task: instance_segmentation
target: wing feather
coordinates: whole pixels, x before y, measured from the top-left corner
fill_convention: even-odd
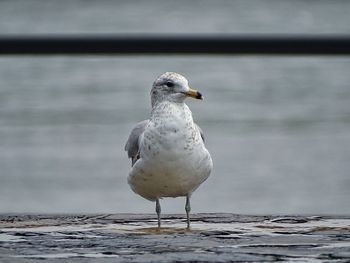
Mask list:
[[[125,146],[125,151],[127,151],[128,157],[131,158],[132,162],[132,167],[139,158],[139,150],[140,152],[139,145],[139,139],[145,130],[145,129],[149,122],[149,120],[146,120],[139,122],[133,129],[130,134]]]
[[[201,137],[203,141],[204,143],[205,141],[204,134],[201,128],[195,123],[194,123],[196,127],[200,133]]]

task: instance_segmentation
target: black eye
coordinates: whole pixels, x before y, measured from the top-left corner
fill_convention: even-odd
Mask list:
[[[169,81],[167,83],[166,81],[166,86],[169,87],[173,87],[174,85],[174,83]]]

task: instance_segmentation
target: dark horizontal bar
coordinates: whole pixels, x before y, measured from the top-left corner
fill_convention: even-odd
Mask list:
[[[77,35],[51,35],[3,36],[0,35],[0,55],[28,54],[31,55],[48,55],[77,54],[81,55],[92,54],[124,54],[128,55],[137,54],[189,54],[193,55],[198,54],[265,54],[288,55],[350,55],[350,35],[262,35],[139,35],[87,35],[83,36]]]

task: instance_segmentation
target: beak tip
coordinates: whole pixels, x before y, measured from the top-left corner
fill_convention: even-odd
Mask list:
[[[199,92],[197,92],[196,99],[204,100],[202,99],[204,99],[203,95]]]

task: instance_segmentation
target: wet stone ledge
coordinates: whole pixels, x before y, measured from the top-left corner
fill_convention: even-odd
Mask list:
[[[160,230],[156,228],[156,219],[154,215],[142,214],[71,215],[6,215],[0,215],[0,262],[144,262],[263,262],[280,261],[303,262],[350,262],[350,217],[300,216],[249,216],[229,214],[198,214],[192,215],[192,227],[189,231],[185,229],[186,223],[183,215],[163,215],[163,226]]]

